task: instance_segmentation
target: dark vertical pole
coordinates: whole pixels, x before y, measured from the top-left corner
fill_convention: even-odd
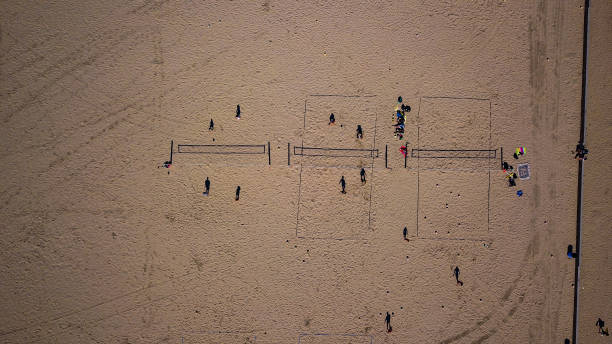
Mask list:
[[[387,166],[388,154],[388,145],[385,145],[385,168],[387,168],[388,164]]]
[[[574,291],[573,329],[572,334],[572,344],[578,344],[578,339],[579,294],[580,270],[581,248],[581,236],[583,189],[583,165],[584,161],[580,158],[578,169],[577,211],[576,236],[575,276]],[[586,120],[587,69],[588,55],[588,30],[589,8],[589,0],[585,0],[584,12],[583,35],[582,77],[581,110],[580,143],[584,144],[586,128],[585,124]]]
[[[288,143],[288,167],[290,164],[290,143]]]
[[[405,153],[404,155],[405,157],[404,162],[404,166],[406,169],[407,165],[407,153],[408,143],[407,141],[405,145],[406,149]]]
[[[271,161],[270,148],[270,143],[268,140],[268,151],[269,165],[271,165]]]
[[[583,32],[583,48],[582,71],[582,83],[581,106],[581,121],[580,142],[584,142],[585,138],[585,133],[586,129],[585,125],[586,115],[586,99],[587,77],[587,66],[588,44],[588,26],[589,8],[589,4],[590,0],[585,0]]]
[[[173,140],[171,140],[170,158],[170,164],[172,164],[173,154]]]

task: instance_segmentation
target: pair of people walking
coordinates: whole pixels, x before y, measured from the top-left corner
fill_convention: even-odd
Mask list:
[[[344,176],[342,176],[339,183],[341,186],[341,193],[346,194],[346,181]],[[364,168],[361,168],[360,175],[362,185],[366,183],[366,172]]]
[[[240,105],[237,105],[236,112],[236,119],[240,119],[241,118],[241,114]],[[214,122],[212,118],[211,119],[209,123],[209,127],[208,129],[209,131],[213,131],[214,129]]]
[[[208,196],[210,193],[210,189],[211,183],[208,177],[207,177],[204,184],[205,184],[205,190],[202,194]],[[236,190],[235,199],[237,201],[239,200],[241,188],[240,186],[237,186]]]

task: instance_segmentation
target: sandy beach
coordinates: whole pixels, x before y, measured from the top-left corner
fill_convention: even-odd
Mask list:
[[[0,0],[0,137],[4,162],[0,215],[3,225],[0,247],[0,343],[213,343],[217,344],[560,343],[572,338],[575,259],[568,258],[567,247],[576,243],[578,163],[573,153],[580,136],[584,1],[539,0],[417,1],[168,1],[164,0],[27,2]],[[609,185],[605,173],[611,152],[610,75],[612,5],[602,0],[593,0],[590,9],[586,144],[590,152],[584,164],[584,195],[578,342],[609,343],[611,338],[598,334],[597,318],[612,324]],[[531,172],[510,188],[503,161]],[[410,106],[404,113],[405,128],[401,140],[394,133],[397,107]],[[210,182],[209,194],[204,194],[206,177]],[[389,312],[391,332],[384,322]],[[512,156],[522,146],[525,154]]]

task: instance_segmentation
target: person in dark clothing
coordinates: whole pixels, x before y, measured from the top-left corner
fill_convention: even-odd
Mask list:
[[[237,186],[236,193],[236,195],[235,200],[237,201],[239,200],[241,187],[239,186]]]
[[[340,182],[342,190],[341,192],[344,194],[346,193],[345,188],[346,184],[344,176],[342,176]]]
[[[364,168],[362,168],[360,172],[361,180],[362,183],[366,183],[366,172]]]
[[[204,194],[207,195],[209,195],[210,186],[210,182],[208,176],[205,181],[205,190]]]
[[[604,328],[605,324],[605,322],[600,318],[599,317],[596,323],[596,326],[598,326],[598,333],[599,333],[603,336],[609,336],[609,332],[607,327]]]
[[[331,113],[329,119],[329,121],[328,125],[332,125],[335,124],[335,117],[333,113]]]
[[[237,105],[236,114],[236,118],[238,119],[242,118],[241,117],[240,105]]]
[[[583,160],[587,160],[587,157],[586,157],[584,152],[580,151],[582,152],[577,152],[575,156],[575,159]],[[588,149],[587,152],[588,154]]]
[[[407,227],[404,227],[403,232],[404,241],[405,240],[409,241],[408,240],[407,235]]]
[[[577,158],[580,160],[587,160],[586,155],[587,153],[588,155],[588,149],[586,149],[583,143],[579,142],[576,147],[576,152],[575,159]]]
[[[392,330],[392,328],[390,324],[391,316],[389,312],[386,312],[385,320],[387,332],[391,332]]]
[[[596,323],[597,328],[598,326],[598,333],[602,333],[603,327],[605,326],[605,322],[600,318],[599,317]]]
[[[463,282],[459,280],[459,275],[460,271],[458,267],[458,266],[454,269],[453,273],[456,279],[457,284],[461,286],[463,286]]]
[[[361,125],[358,125],[357,128],[357,135],[356,135],[359,139],[363,138],[363,133]]]
[[[212,118],[210,121],[209,128],[209,130],[214,130],[214,123]]]
[[[516,173],[511,173],[513,174],[508,174],[507,176],[509,184],[509,187],[513,187],[516,186],[516,181],[515,181],[517,177]]]

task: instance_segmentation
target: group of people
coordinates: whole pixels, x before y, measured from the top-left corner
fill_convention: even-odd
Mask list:
[[[205,190],[203,193],[203,195],[208,196],[210,193],[210,189],[211,183],[208,177],[207,177],[204,184],[205,188]],[[235,200],[238,201],[240,197],[241,186],[237,186],[235,196]]]
[[[518,177],[512,165],[510,165],[506,162],[503,162],[503,171],[509,183],[509,187],[512,187],[516,186],[516,178]]]
[[[393,125],[395,129],[394,136],[401,140],[403,137],[405,125],[405,113],[411,111],[411,106],[403,104],[403,98],[399,96],[393,119],[395,123]],[[516,186],[516,181],[517,175],[512,165],[507,162],[503,162],[502,166],[510,187]],[[576,159],[585,160],[588,152],[583,143],[580,141],[576,147],[575,156]],[[596,324],[601,335],[609,335],[607,326],[606,328],[602,319],[598,319]],[[518,147],[514,152],[513,157],[518,160],[520,156],[524,156],[525,152],[524,147]],[[211,183],[208,176],[204,182],[205,190],[202,195],[209,196]],[[392,315],[387,312],[385,318],[387,332],[391,332],[392,328],[390,323]],[[459,275],[460,271],[458,267],[453,268],[453,274],[456,280],[457,284],[462,286],[463,282],[459,280]],[[341,186],[341,193],[346,194],[346,181],[344,176],[342,176],[339,183]],[[366,184],[366,171],[362,167],[360,171],[360,176],[362,184]],[[356,136],[359,139],[363,138],[363,130],[361,125],[357,125]],[[568,257],[573,258],[576,256],[571,245],[568,248]],[[237,186],[234,200],[238,201],[240,196],[241,187]],[[335,116],[332,112],[329,118],[329,125],[335,125]],[[237,105],[236,112],[236,119],[240,119],[241,115],[240,105]],[[407,153],[407,146],[402,146],[399,151],[406,156]],[[403,233],[404,239],[408,241],[407,234],[407,228],[404,226]],[[167,160],[162,167],[170,168],[172,162]],[[209,130],[214,130],[214,123],[211,118],[209,125]]]
[[[516,180],[518,176],[514,170],[513,166],[504,161],[502,164],[502,169],[505,174],[506,178],[508,179],[509,187],[513,187],[516,186]],[[519,158],[525,154],[526,150],[524,147],[519,147],[517,148],[516,148],[513,154],[514,159],[518,160]]]
[[[411,111],[411,106],[403,104],[403,100],[401,96],[398,97],[398,103],[395,108],[395,112],[392,119],[396,122],[392,125],[395,127],[394,136],[401,140],[403,137],[405,125],[405,113]]]

